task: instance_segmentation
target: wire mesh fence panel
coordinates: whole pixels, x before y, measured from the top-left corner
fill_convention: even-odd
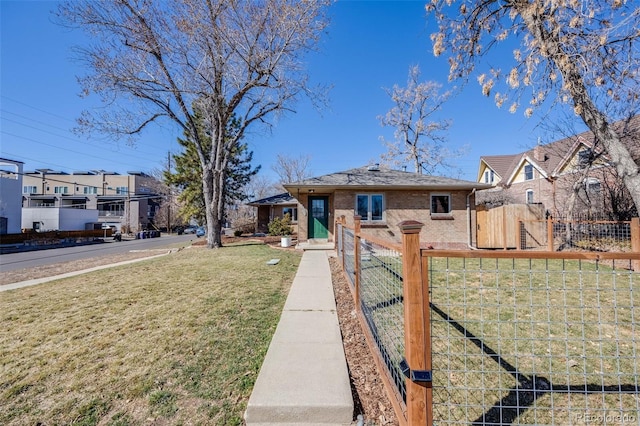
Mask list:
[[[349,283],[352,288],[352,291],[355,284],[355,236],[353,230],[344,227],[344,234],[342,244],[343,255],[344,261],[344,269],[346,273]]]
[[[362,312],[390,380],[396,387],[398,401],[403,404],[406,397],[404,376],[400,370],[399,365],[404,356],[404,317],[403,294],[402,265],[402,256],[400,252],[361,238],[360,247],[360,303]]]
[[[337,257],[342,263],[343,259],[343,225],[340,223],[337,224],[336,234],[337,242],[336,246],[337,252]]]
[[[490,425],[523,424],[638,424],[640,407],[639,367],[636,360],[640,353],[640,309],[637,305],[640,292],[640,276],[630,270],[630,261],[596,261],[560,259],[430,257],[429,262],[433,380],[433,404],[434,424],[486,424]]]
[[[610,221],[578,221],[552,220],[550,225],[545,221],[539,220],[520,221],[520,249],[537,250],[546,250],[551,248],[558,251],[587,251],[610,252],[630,252],[632,248],[631,239],[631,222],[627,221],[618,222]],[[549,237],[548,226],[551,226],[553,238],[552,245],[548,242]]]
[[[600,251],[631,252],[631,222],[591,221],[554,221],[553,227],[554,243],[555,250],[569,250],[574,249],[579,250]]]

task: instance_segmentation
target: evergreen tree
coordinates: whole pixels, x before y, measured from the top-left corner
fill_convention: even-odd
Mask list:
[[[175,167],[175,173],[165,172],[164,177],[167,184],[176,186],[180,192],[179,199],[182,205],[179,214],[186,221],[194,219],[199,223],[206,223],[206,210],[202,185],[202,169],[195,144],[189,134],[185,131],[185,137],[176,139],[183,148],[183,153],[173,155]],[[260,166],[253,168],[251,164],[253,157],[253,152],[249,151],[246,143],[239,143],[232,149],[227,172],[223,188],[224,207],[230,205],[235,201],[243,201],[248,199],[243,190],[255,174],[260,170]],[[206,134],[203,117],[200,111],[194,108],[195,121],[202,140],[207,144],[211,144],[211,137]],[[233,135],[239,127],[238,120],[234,119],[230,122],[228,134]],[[224,210],[218,217],[224,220]]]

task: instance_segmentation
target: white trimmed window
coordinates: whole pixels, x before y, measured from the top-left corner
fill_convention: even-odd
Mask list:
[[[529,188],[526,192],[526,203],[529,204],[533,204],[534,202],[534,191],[530,189]]]
[[[484,173],[484,183],[493,183],[495,178],[495,175],[493,170],[486,170]]]
[[[68,192],[68,187],[66,186],[58,186],[54,187],[54,193],[59,194],[67,194]]]
[[[98,188],[96,187],[91,187],[88,186],[84,187],[84,194],[97,194],[98,190]]]
[[[357,215],[361,216],[362,221],[383,221],[384,203],[384,198],[382,194],[358,194],[356,197],[356,206],[355,210]]]
[[[37,193],[37,187],[35,186],[23,186],[23,193],[28,194],[33,194]]]
[[[296,222],[298,220],[297,215],[297,208],[291,207],[284,207],[283,210],[283,217],[287,214],[289,214],[289,216],[292,222]]]
[[[527,180],[533,180],[533,174],[534,176],[533,170],[533,166],[530,164],[526,164],[524,167],[524,179]]]
[[[585,181],[585,188],[588,194],[595,194],[600,193],[601,189],[601,184],[599,180],[595,178],[587,178]]]
[[[121,195],[127,195],[128,193],[128,187],[124,186],[121,186],[116,188],[116,194]]]

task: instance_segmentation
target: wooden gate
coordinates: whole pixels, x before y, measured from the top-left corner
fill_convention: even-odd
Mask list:
[[[488,209],[483,206],[477,206],[477,242],[478,248],[485,249],[514,249],[518,247],[518,236],[517,227],[519,221],[528,220],[544,220],[544,206],[541,204],[511,204]]]

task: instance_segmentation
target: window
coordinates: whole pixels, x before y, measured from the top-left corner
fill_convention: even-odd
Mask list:
[[[37,187],[35,186],[24,186],[23,189],[23,193],[29,194],[33,194],[37,193]]]
[[[363,221],[383,221],[383,196],[380,194],[360,194],[356,196],[356,215],[360,215]]]
[[[449,215],[451,212],[451,196],[448,194],[431,194],[431,215]]]
[[[84,187],[84,194],[97,194],[98,188],[96,187]]]
[[[290,207],[286,207],[284,208],[283,209],[283,217],[288,214],[292,222],[296,222],[297,220],[297,208]]]
[[[591,162],[592,162],[594,158],[593,152],[590,148],[587,148],[580,150],[578,154],[578,164],[580,168],[583,168],[589,166]]]
[[[524,176],[525,180],[533,180],[533,166],[530,164],[526,164],[524,167]]]
[[[585,181],[585,188],[588,194],[595,194],[600,193],[601,189],[601,184],[599,180],[594,178],[587,178]]]
[[[54,187],[54,193],[59,194],[67,194],[68,192],[68,187],[66,186],[58,186]]]
[[[486,170],[484,174],[484,183],[493,183],[494,181],[494,171],[492,170]]]
[[[116,194],[120,195],[124,195],[128,194],[128,187],[124,186],[121,186],[116,188]]]
[[[526,191],[526,203],[529,204],[533,204],[534,202],[534,191],[530,189]]]

